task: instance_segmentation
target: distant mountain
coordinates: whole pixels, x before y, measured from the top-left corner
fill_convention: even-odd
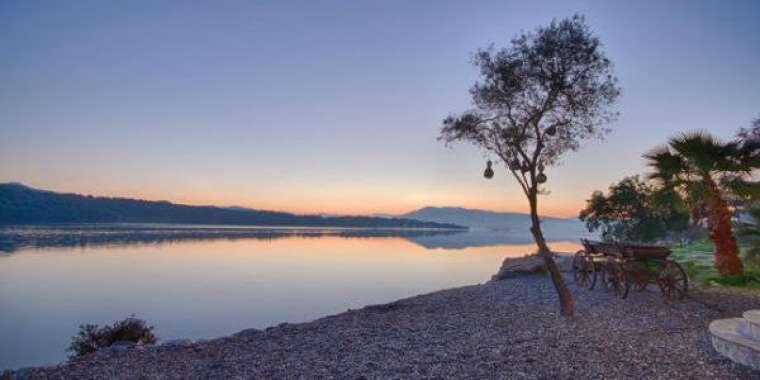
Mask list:
[[[398,217],[415,219],[426,221],[432,221],[457,224],[479,229],[503,230],[517,227],[530,226],[530,214],[507,212],[498,212],[474,209],[469,209],[458,207],[425,207],[414,211],[400,215]],[[569,221],[568,219],[549,217],[542,217],[543,223],[552,222],[565,222]]]
[[[192,206],[172,203],[165,201],[151,201],[123,198],[97,197],[86,195],[59,193],[31,188],[18,183],[0,183],[0,224],[99,223],[162,223],[224,225],[293,226],[390,228],[413,228],[462,229],[462,227],[448,223],[428,222],[402,218],[383,218],[360,216],[342,216],[330,217],[318,215],[299,215],[283,212],[254,210],[241,208],[227,208],[208,206]]]
[[[529,214],[506,212],[498,212],[457,207],[426,207],[397,216],[399,217],[439,223],[449,223],[469,227],[472,232],[482,231],[503,232],[515,237],[525,236],[530,237],[529,230],[531,223]],[[552,217],[542,217],[542,229],[546,238],[555,240],[564,239],[576,240],[581,237],[588,237],[592,236],[586,229],[581,220]]]

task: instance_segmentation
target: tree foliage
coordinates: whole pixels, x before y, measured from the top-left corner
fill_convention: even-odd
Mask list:
[[[499,157],[513,174],[527,194],[535,183],[536,170],[556,163],[564,152],[578,149],[582,140],[601,136],[608,131],[605,125],[616,117],[610,106],[615,102],[620,92],[616,79],[612,76],[612,64],[601,49],[601,44],[580,15],[538,29],[535,33],[524,33],[512,40],[510,47],[495,51],[493,47],[478,51],[472,63],[480,69],[481,80],[470,89],[475,107],[459,115],[451,115],[444,119],[440,137],[447,142],[460,141],[470,142]]]
[[[740,175],[728,176],[724,182],[728,188],[732,190],[733,199],[733,204],[737,207],[744,210],[748,210],[756,206],[760,197],[760,184],[754,172],[746,173],[742,172]],[[736,143],[742,155],[740,159],[753,171],[760,168],[760,117],[756,117],[748,128],[742,128],[737,132],[736,139]]]
[[[612,74],[612,64],[601,49],[601,45],[581,16],[574,16],[539,28],[534,32],[524,32],[512,40],[509,46],[498,51],[491,47],[478,51],[473,58],[473,63],[480,71],[480,79],[470,90],[474,107],[460,114],[450,115],[444,119],[439,139],[448,143],[459,141],[474,144],[488,153],[497,156],[518,182],[530,205],[531,229],[539,251],[543,256],[559,295],[563,315],[573,315],[573,301],[543,236],[538,215],[537,196],[546,180],[545,168],[558,162],[563,153],[578,149],[582,140],[603,135],[606,131],[606,125],[617,116],[611,107],[621,93]],[[488,179],[493,175],[489,164],[485,174]]]
[[[689,214],[683,206],[676,193],[664,191],[659,191],[652,185],[641,180],[639,176],[625,177],[619,182],[610,186],[607,195],[600,191],[595,191],[587,201],[586,207],[580,212],[579,217],[591,232],[600,231],[603,239],[617,241],[633,241],[650,242],[666,239],[687,231],[689,226]]]
[[[752,121],[750,127],[744,128],[740,128],[737,134],[737,139],[743,144],[752,144],[750,149],[754,149],[756,151],[753,153],[757,154],[757,149],[760,149],[760,116]]]
[[[760,205],[755,205],[755,207],[748,211],[752,221],[746,222],[741,224],[738,231],[739,235],[746,240],[748,247],[745,253],[745,257],[755,265],[760,265]]]

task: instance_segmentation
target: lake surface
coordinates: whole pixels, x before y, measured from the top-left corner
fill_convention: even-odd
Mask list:
[[[505,256],[520,256],[533,250],[530,237],[523,233],[489,232],[284,228],[264,228],[113,225],[65,227],[0,227],[0,369],[57,363],[66,360],[65,348],[81,323],[106,324],[133,314],[156,326],[155,332],[160,340],[183,338],[199,339],[228,335],[246,328],[263,328],[285,322],[302,322],[370,304],[383,303],[441,289],[484,282],[495,272]],[[573,251],[580,248],[575,241],[556,241],[550,244],[558,251]]]

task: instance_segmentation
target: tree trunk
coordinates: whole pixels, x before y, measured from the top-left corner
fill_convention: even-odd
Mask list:
[[[559,298],[562,315],[569,318],[573,316],[574,312],[574,301],[571,293],[565,282],[559,269],[554,259],[553,254],[546,243],[540,225],[540,220],[538,216],[537,205],[537,191],[532,190],[529,197],[531,220],[532,224],[530,230],[533,235],[538,248],[538,252],[543,258],[551,277],[554,286],[558,294]]]
[[[708,221],[709,227],[709,234],[714,246],[714,252],[715,266],[720,275],[726,275],[741,274],[743,270],[742,263],[739,257],[739,250],[737,242],[732,229],[731,213],[726,202],[721,198],[718,186],[711,177],[706,178],[710,188],[711,196],[709,207]]]

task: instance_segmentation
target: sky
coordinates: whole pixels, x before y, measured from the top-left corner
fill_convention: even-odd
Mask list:
[[[475,50],[489,45],[504,46],[518,33],[579,12],[585,16],[613,63],[623,92],[617,106],[620,116],[606,140],[586,142],[579,151],[565,155],[560,165],[547,169],[549,193],[540,199],[542,214],[575,217],[592,191],[604,189],[625,176],[647,172],[641,154],[680,132],[701,128],[725,139],[760,115],[760,13],[759,1],[317,1],[220,1],[216,2],[126,1],[31,2],[0,1],[0,180],[57,191],[311,213],[351,214],[400,213],[430,205],[526,212],[528,206],[516,182],[503,170],[488,182],[482,175],[488,155],[461,143],[446,148],[437,138],[444,116],[471,108],[468,90],[478,77],[469,60]]]

